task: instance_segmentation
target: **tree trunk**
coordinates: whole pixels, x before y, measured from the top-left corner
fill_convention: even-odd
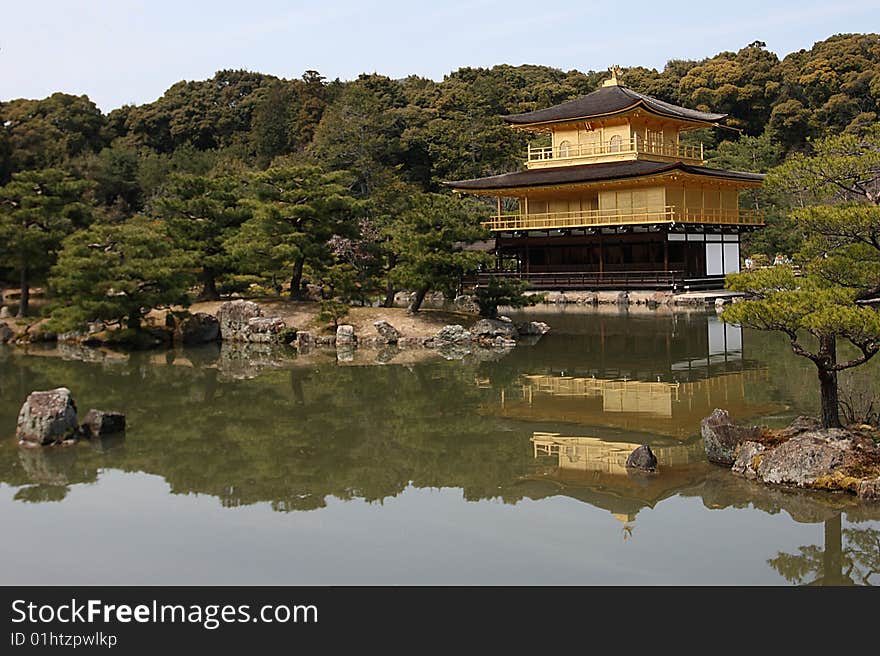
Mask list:
[[[17,317],[21,318],[26,317],[29,311],[29,300],[30,292],[29,288],[28,269],[26,264],[23,264],[21,269],[20,280],[20,302]]]
[[[139,331],[141,327],[141,317],[139,313],[131,313],[127,318],[127,328],[134,331]]]
[[[294,270],[290,284],[290,295],[291,299],[302,300],[303,297],[301,288],[304,263],[304,258],[297,259],[294,266]]]
[[[425,297],[429,289],[427,286],[425,286],[416,291],[407,308],[407,314],[414,314],[418,312]]]
[[[386,287],[386,291],[385,296],[382,307],[387,308],[393,307],[395,294],[395,289],[390,282]]]
[[[199,300],[218,300],[220,297],[219,293],[216,287],[216,272],[210,269],[205,269],[202,274],[203,288],[201,293],[199,296]]]
[[[853,583],[844,575],[843,566],[842,537],[842,529],[841,514],[824,522],[824,541],[822,585],[844,585]]]
[[[821,405],[821,420],[824,428],[833,428],[840,427],[838,395],[838,386],[837,373],[829,368],[836,363],[836,339],[833,335],[820,337],[820,354],[824,355],[824,361],[827,363],[826,367],[819,366],[818,374],[820,383]]]

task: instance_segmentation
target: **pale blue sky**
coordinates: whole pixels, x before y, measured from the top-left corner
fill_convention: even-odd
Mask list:
[[[387,1],[323,0],[316,2],[269,0],[231,1],[138,0],[4,0],[0,6],[0,100],[24,97],[42,98],[54,91],[88,94],[105,112],[123,104],[151,102],[169,86],[180,79],[203,79],[224,68],[242,68],[293,78],[315,68],[328,78],[352,79],[362,72],[378,72],[396,78],[416,74],[438,80],[457,67],[531,63],[584,71],[606,69],[609,65],[661,67],[671,58],[702,58],[724,50],[736,50],[757,39],[781,57],[837,33],[880,31],[880,0],[738,0],[734,2],[686,0],[611,2],[556,0]]]

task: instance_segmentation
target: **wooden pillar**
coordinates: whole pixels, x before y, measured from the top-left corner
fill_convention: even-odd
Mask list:
[[[529,248],[528,237],[526,237],[525,246],[525,272],[528,274],[530,271],[530,252]]]
[[[669,247],[668,236],[664,235],[663,247],[664,263],[664,272],[669,272]]]
[[[603,240],[600,231],[598,243],[599,249],[599,273],[602,274],[604,270],[604,255]]]
[[[501,211],[502,207],[501,202],[501,198],[502,197],[498,196],[496,197],[497,201],[497,216],[500,217],[501,215]]]

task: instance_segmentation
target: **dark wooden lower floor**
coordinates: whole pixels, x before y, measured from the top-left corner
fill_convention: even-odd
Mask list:
[[[667,290],[676,291],[706,289],[720,289],[724,287],[724,276],[688,276],[682,271],[616,271],[594,272],[575,271],[559,272],[540,272],[486,271],[462,278],[462,291],[469,291],[476,287],[485,285],[494,277],[514,278],[527,281],[533,290],[576,291],[621,290]]]
[[[496,269],[515,271],[522,273],[550,273],[573,272],[585,273],[636,272],[679,272],[688,277],[706,276],[706,257],[705,244],[700,242],[669,241],[664,233],[641,233],[637,234],[603,235],[594,237],[549,237],[499,238],[496,243]]]
[[[484,284],[493,276],[513,277],[528,281],[534,289],[553,290],[649,289],[719,289],[724,287],[724,274],[739,271],[739,233],[734,230],[721,231],[716,227],[707,226],[685,232],[668,230],[640,231],[625,228],[604,230],[589,234],[555,234],[551,231],[520,233],[500,233],[494,240],[495,265],[492,271],[484,271],[463,281],[465,287]]]

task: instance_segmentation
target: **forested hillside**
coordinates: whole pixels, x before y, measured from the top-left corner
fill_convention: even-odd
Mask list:
[[[153,103],[118,108],[104,115],[87,97],[58,93],[41,100],[18,99],[0,103],[0,278],[18,285],[22,274],[39,283],[45,282],[66,239],[85,229],[123,239],[121,224],[134,220],[149,225],[155,239],[169,241],[169,257],[201,280],[206,295],[255,283],[295,278],[298,271],[337,290],[357,288],[360,295],[420,284],[407,253],[419,244],[391,243],[405,218],[421,207],[439,227],[448,211],[432,194],[443,194],[440,181],[507,172],[523,166],[526,136],[505,126],[499,116],[546,107],[591,92],[607,75],[607,71],[563,71],[547,67],[498,65],[490,69],[462,68],[438,82],[413,76],[398,81],[375,73],[347,82],[327,80],[314,70],[297,79],[283,79],[254,72],[226,70],[205,81],[178,81]],[[728,129],[703,130],[695,137],[707,144],[710,165],[764,172],[795,152],[810,151],[811,140],[830,134],[856,132],[876,122],[880,107],[880,34],[851,34],[837,35],[781,59],[757,41],[736,52],[723,52],[699,61],[672,60],[660,71],[638,67],[622,70],[622,82],[633,89],[687,107],[729,113]],[[311,188],[342,196],[346,220],[327,218],[329,210],[313,207],[311,227],[292,229],[285,252],[262,252],[254,245],[271,237],[272,219],[289,200],[266,193],[276,179],[307,180]],[[752,238],[751,249],[769,254],[795,249],[799,236],[785,227],[786,201],[766,193],[759,200],[768,211],[769,227]],[[456,217],[447,238],[470,234],[466,218]],[[30,242],[15,233],[25,226],[41,235]],[[465,200],[466,212],[478,217],[479,207]],[[63,262],[53,275],[67,277]],[[32,267],[24,262],[41,254]],[[431,285],[441,289],[448,278]]]

